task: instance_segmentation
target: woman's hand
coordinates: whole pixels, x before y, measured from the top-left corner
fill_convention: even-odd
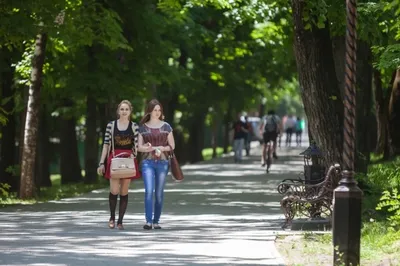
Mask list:
[[[150,152],[154,150],[155,148],[150,144],[152,143],[147,142],[149,143],[147,143],[142,146],[144,147],[146,152]]]
[[[160,150],[161,152],[165,152],[170,150],[169,147],[170,146],[157,146],[152,148],[155,150],[157,149]]]
[[[100,165],[97,169],[97,173],[101,176],[103,176],[105,172],[105,168],[103,163],[102,165]]]

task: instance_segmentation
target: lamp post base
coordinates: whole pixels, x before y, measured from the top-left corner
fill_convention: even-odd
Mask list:
[[[357,183],[354,179],[354,172],[347,171],[343,171],[343,177],[338,186],[334,191],[333,208],[333,217],[332,221],[333,229],[334,265],[355,266],[360,265],[360,248],[361,226],[361,209],[363,192],[361,190],[357,185]]]

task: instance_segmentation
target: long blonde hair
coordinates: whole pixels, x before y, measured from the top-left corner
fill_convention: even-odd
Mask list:
[[[146,107],[145,114],[142,119],[141,118],[140,124],[143,124],[149,121],[150,119],[151,114],[155,107],[155,106],[159,105],[160,107],[161,113],[160,120],[164,120],[164,117],[163,108],[160,102],[156,99],[153,99],[149,101]]]
[[[129,108],[131,113],[132,113],[132,109],[133,110],[131,102],[127,100],[122,100],[119,104],[117,108],[116,114],[117,112],[117,118],[119,118],[119,110],[122,104],[124,104],[128,105]],[[130,120],[131,118],[129,115],[128,119]]]

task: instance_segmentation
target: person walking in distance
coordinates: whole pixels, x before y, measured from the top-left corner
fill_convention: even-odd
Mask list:
[[[236,122],[233,125],[234,134],[233,139],[234,137],[233,144],[234,158],[234,162],[237,163],[242,161],[242,151],[244,147],[245,138],[248,131],[246,128],[247,127],[246,123],[241,120],[241,115],[242,114],[238,113]]]
[[[119,215],[117,223],[117,228],[123,231],[123,220],[128,204],[128,191],[131,180],[138,177],[139,173],[135,176],[123,179],[112,179],[110,175],[110,167],[112,155],[111,146],[111,141],[114,141],[114,151],[115,155],[122,153],[133,153],[135,157],[136,157],[138,144],[138,125],[130,120],[132,109],[131,103],[127,100],[123,100],[118,106],[117,111],[118,119],[114,121],[109,122],[106,128],[102,152],[99,165],[97,171],[99,175],[104,175],[110,182],[109,203],[110,217],[108,225],[110,229],[115,228],[115,215],[118,196],[119,193]],[[107,162],[107,166],[105,169],[105,161],[106,157],[108,158]],[[135,163],[137,163],[136,158],[135,159]]]
[[[267,115],[263,120],[263,121],[260,126],[260,130],[262,134],[263,138],[263,142],[262,161],[262,166],[264,167],[266,163],[266,154],[268,143],[268,142],[272,141],[273,143],[273,156],[276,160],[278,157],[276,151],[278,132],[282,132],[282,126],[281,121],[278,115],[276,115],[274,110],[270,110]]]
[[[252,133],[252,127],[251,123],[248,118],[248,116],[245,116],[245,118],[246,130],[248,131],[245,135],[245,144],[246,156],[250,156],[251,143]]]
[[[297,117],[296,126],[295,128],[296,132],[296,142],[297,146],[301,146],[302,139],[303,125],[304,125],[302,119],[299,117]]]
[[[290,114],[287,119],[285,123],[286,133],[286,146],[290,147],[291,145],[291,141],[293,133],[295,133],[296,122],[297,122],[294,116]]]
[[[158,100],[154,99],[147,104],[146,113],[140,122],[139,135],[139,152],[141,152],[141,164],[142,176],[145,188],[145,216],[146,222],[142,229],[148,230],[153,229],[161,229],[159,222],[162,213],[164,194],[164,188],[169,167],[168,152],[174,150],[175,146],[175,142],[172,128],[168,123],[164,121],[164,116],[162,106]],[[154,190],[155,203],[153,199],[153,192]]]

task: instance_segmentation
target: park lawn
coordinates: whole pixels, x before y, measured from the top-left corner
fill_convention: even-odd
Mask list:
[[[301,234],[283,235],[278,235],[275,243],[278,250],[285,262],[286,266],[318,266],[333,265],[333,256],[332,233],[321,233],[305,232]],[[387,230],[387,224],[383,222],[373,222],[365,225],[362,231],[361,246],[360,265],[371,266],[375,266],[380,265],[385,266],[400,265],[400,259],[398,255],[400,252],[400,232]]]
[[[50,177],[52,183],[52,187],[45,187],[41,188],[36,198],[27,200],[22,200],[17,198],[16,193],[11,193],[8,197],[0,198],[0,207],[22,204],[33,204],[53,200],[57,200],[81,195],[97,189],[102,189],[108,187],[108,182],[100,176],[96,184],[84,184],[83,182],[72,184],[61,184],[61,177],[59,174],[55,174]],[[212,159],[212,155],[213,151],[212,148],[207,148],[202,151],[202,153],[205,161]],[[217,151],[217,157],[220,157],[223,153],[223,148],[218,146]],[[232,147],[228,147],[228,151],[230,151]],[[82,175],[84,176],[84,171],[82,171]]]
[[[212,159],[213,149],[211,148],[207,148],[203,149],[202,153],[204,161],[210,160]],[[223,152],[223,148],[221,147],[217,147],[216,154],[217,152],[217,157],[218,157],[222,156]],[[228,152],[230,152],[232,149],[230,145],[228,148]]]
[[[374,266],[381,265],[400,265],[400,210],[400,198],[395,189],[400,187],[400,156],[389,161],[382,161],[381,156],[374,155],[370,157],[372,162],[366,175],[358,175],[357,180],[363,187],[364,194],[363,203],[363,225],[361,238],[360,265]],[[333,261],[333,253],[332,236],[331,232],[324,233],[298,232],[291,232],[291,235],[278,235],[276,242],[276,246],[288,265],[332,265]],[[383,191],[393,192],[390,200],[382,200],[381,197]],[[382,209],[375,208],[382,202],[387,202]]]
[[[67,184],[61,185],[61,177],[58,173],[54,175],[51,175],[52,187],[42,187],[36,198],[27,200],[22,200],[17,198],[16,193],[12,193],[7,197],[3,199],[0,198],[0,207],[3,207],[13,205],[24,205],[50,201],[51,200],[59,200],[59,199],[77,196],[87,193],[96,189],[106,188],[108,185],[107,181],[100,177],[99,178],[96,184],[84,184],[83,182],[71,184]]]

